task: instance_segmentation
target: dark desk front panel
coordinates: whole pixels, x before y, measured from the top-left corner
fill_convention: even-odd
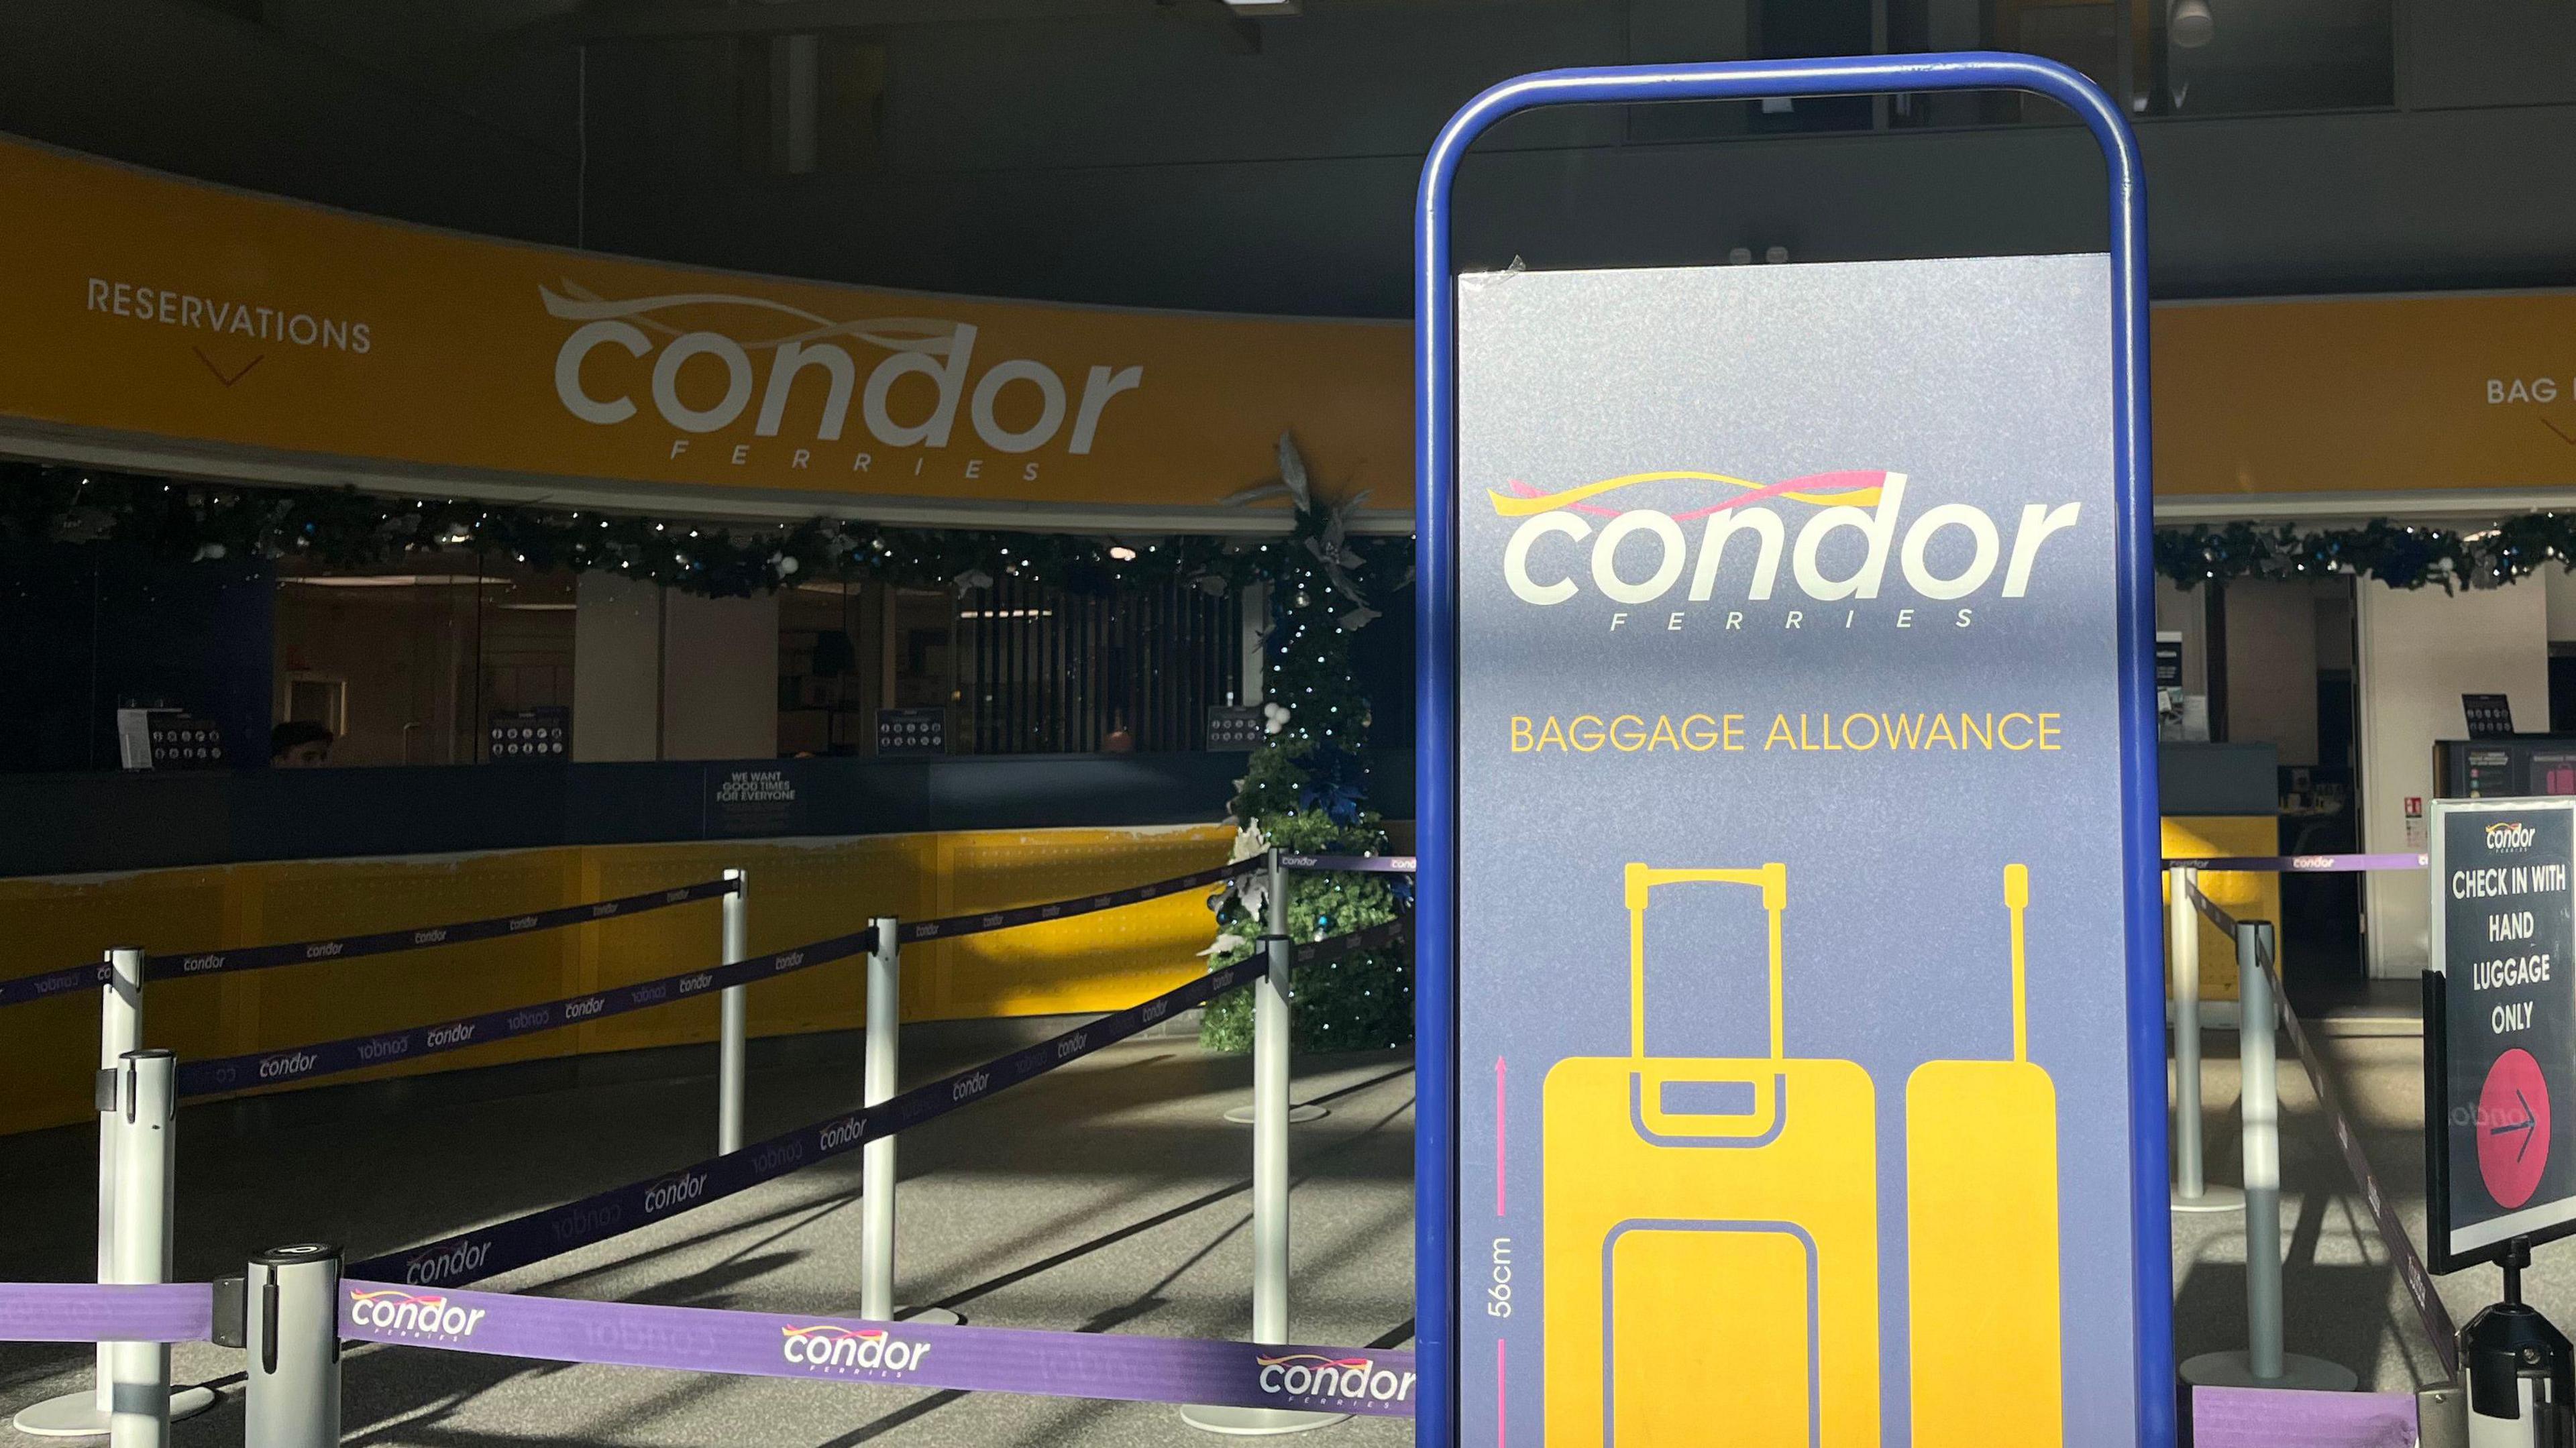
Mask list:
[[[252,861],[462,852],[550,846],[984,829],[1201,823],[1222,819],[1247,756],[1231,753],[877,760],[848,758],[533,766],[475,766],[125,774],[70,773],[0,776],[0,876],[46,875]],[[1388,759],[1379,769],[1383,797],[1409,800],[1412,770],[1405,757]]]

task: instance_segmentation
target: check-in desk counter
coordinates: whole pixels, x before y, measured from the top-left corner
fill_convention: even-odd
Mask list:
[[[2493,739],[2438,741],[2434,746],[2435,797],[2450,799],[2576,795],[2576,734],[2525,734]]]

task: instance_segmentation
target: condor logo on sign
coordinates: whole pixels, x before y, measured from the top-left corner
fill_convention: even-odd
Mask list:
[[[1537,606],[1563,605],[1590,590],[1618,604],[1709,603],[1725,586],[1726,602],[1767,603],[1777,594],[1785,560],[1796,598],[1821,603],[1877,600],[1886,585],[1892,560],[1905,589],[1919,599],[1942,603],[1969,599],[1999,580],[2001,599],[2025,597],[2040,550],[2053,535],[2077,526],[2081,503],[2024,503],[2009,533],[1985,509],[1963,502],[1942,503],[1906,517],[1907,474],[1876,470],[1829,472],[1766,484],[1712,472],[1677,470],[1626,474],[1547,493],[1517,479],[1487,495],[1498,516],[1522,519],[1502,552],[1505,579],[1515,597]],[[1794,609],[1762,618],[1763,627],[1848,627],[1851,619]],[[1610,507],[1590,500],[1616,493],[1637,497],[1640,490],[1672,507]],[[1728,610],[1719,627],[1743,629],[1745,612]],[[1771,503],[1804,505],[1804,518],[1785,518]],[[1974,609],[1960,607],[1948,625],[1971,627]],[[1677,612],[1660,626],[1682,632],[1686,613]],[[1911,608],[1902,610],[1898,626],[1914,627]],[[1713,501],[1700,501],[1711,486],[1726,492]],[[1614,612],[1611,627],[1621,628],[1628,615]]]
[[[975,447],[1014,457],[1060,443],[1069,455],[1089,454],[1112,399],[1143,385],[1142,366],[1093,365],[1075,386],[1046,363],[1026,358],[978,358],[975,325],[929,318],[835,319],[770,299],[714,293],[607,300],[568,282],[539,291],[548,314],[575,324],[555,355],[554,384],[559,402],[576,418],[600,426],[624,426],[645,409],[674,432],[669,456],[683,457],[693,436],[724,432],[749,418],[751,439],[791,439],[793,468],[818,463],[869,474],[886,450],[945,449],[958,434],[961,417]],[[843,445],[854,403],[865,440]],[[732,461],[746,462],[754,441],[733,446]],[[1036,480],[1040,464],[1022,463],[1022,480]]]
[[[2536,831],[2527,824],[2511,821],[2505,821],[2486,826],[2484,833],[2486,847],[2492,851],[2519,850],[2528,848],[2536,841]]]

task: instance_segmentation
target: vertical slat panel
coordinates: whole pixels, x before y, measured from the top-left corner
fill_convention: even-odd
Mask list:
[[[988,588],[980,592],[975,618],[977,652],[973,698],[976,722],[977,753],[988,753],[993,751],[992,725],[994,642],[992,631],[994,625],[992,601],[998,596],[998,588]]]
[[[1157,717],[1151,746],[1157,749],[1167,748],[1170,730],[1169,675],[1165,665],[1173,632],[1171,621],[1172,594],[1168,583],[1155,589],[1154,608],[1157,624],[1151,646],[1145,653],[1149,670],[1148,680]]]
[[[1133,601],[1133,593],[1122,589],[1113,600],[1104,624],[1103,682],[1104,694],[1101,727],[1105,736],[1132,705],[1132,672],[1128,663],[1128,628]]]
[[[1186,750],[1198,749],[1201,716],[1200,705],[1204,692],[1204,597],[1194,585],[1184,585],[1180,600],[1185,621],[1184,630],[1185,645],[1176,670],[1181,688],[1178,726],[1174,748]]]
[[[1178,635],[1177,611],[1178,597],[1173,586],[1167,582],[1159,588],[1157,606],[1164,625],[1158,632],[1158,646],[1153,653],[1154,682],[1160,717],[1155,742],[1156,749],[1167,750],[1174,748],[1176,703],[1173,691],[1175,680],[1175,645]]]
[[[1065,695],[1065,621],[1062,589],[1049,590],[1049,610],[1047,636],[1049,643],[1049,710],[1046,748],[1050,752],[1065,752],[1062,727]]]

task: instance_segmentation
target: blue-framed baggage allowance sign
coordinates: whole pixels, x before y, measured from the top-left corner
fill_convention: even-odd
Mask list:
[[[1419,210],[1419,1230],[1420,1442],[1431,1445],[2019,1448],[2174,1439],[2140,177],[2118,107],[2074,71],[2033,57],[1986,54],[1560,71],[1501,84],[1458,113],[1430,154]],[[1448,204],[1460,155],[1495,120],[1541,105],[1990,87],[2028,89],[2065,103],[2099,138],[2112,185],[2109,254],[1453,275]]]

